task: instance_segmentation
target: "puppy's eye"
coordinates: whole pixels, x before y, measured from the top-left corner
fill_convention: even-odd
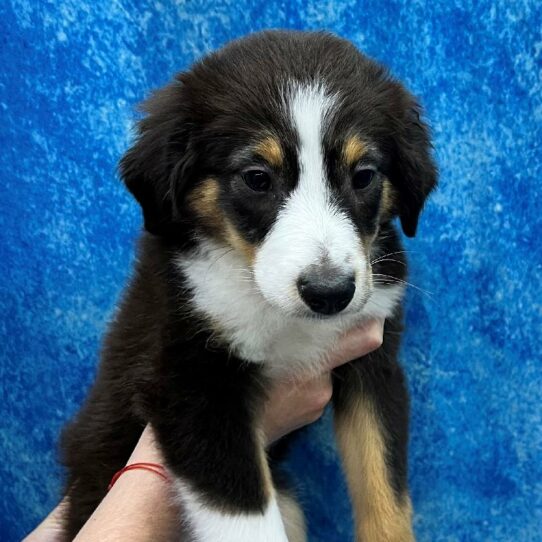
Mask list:
[[[352,184],[354,189],[357,190],[366,188],[370,185],[374,178],[376,174],[375,170],[366,168],[365,169],[361,169],[355,172],[352,178]]]
[[[267,172],[260,170],[250,170],[243,173],[243,178],[248,187],[255,191],[260,192],[265,192],[269,190],[271,186],[271,180],[270,176]]]

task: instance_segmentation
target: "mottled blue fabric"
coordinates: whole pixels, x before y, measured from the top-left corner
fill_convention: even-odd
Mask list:
[[[0,406],[0,540],[16,541],[56,504],[62,477],[56,458],[57,437],[62,424],[76,411],[94,374],[100,340],[130,268],[141,216],[137,207],[118,181],[115,164],[130,140],[135,104],[199,56],[236,36],[267,27],[328,29],[354,41],[361,49],[385,63],[421,97],[434,130],[436,154],[441,170],[441,185],[424,214],[417,239],[406,242],[413,268],[407,306],[407,332],[402,354],[412,393],[412,427],[410,471],[417,534],[420,541],[542,541],[542,434],[540,340],[542,329],[541,121],[542,117],[542,3],[538,0],[436,0],[432,2],[331,0],[185,2],[118,0],[6,0],[0,4],[0,172],[2,183],[0,206]],[[352,527],[347,496],[337,459],[328,416],[302,434],[288,463],[300,483],[312,542],[351,540]]]

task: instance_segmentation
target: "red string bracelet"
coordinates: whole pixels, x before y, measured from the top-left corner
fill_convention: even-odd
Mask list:
[[[147,463],[141,462],[139,463],[134,463],[127,465],[118,471],[114,474],[108,487],[108,492],[113,487],[116,482],[124,472],[131,470],[146,470],[155,473],[166,481],[169,481],[169,477],[167,476],[165,468],[162,465],[154,463]]]

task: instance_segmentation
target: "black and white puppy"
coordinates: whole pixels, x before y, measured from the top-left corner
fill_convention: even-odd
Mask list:
[[[381,67],[358,52],[350,43],[326,33],[269,31],[243,38],[204,58],[146,101],[137,139],[120,163],[123,180],[143,209],[145,227],[135,272],[105,342],[99,375],[82,410],[64,432],[63,447],[69,505],[65,535],[71,540],[103,497],[113,473],[124,466],[146,423],[152,423],[195,542],[290,542],[304,539],[303,529],[288,522],[297,515],[293,501],[275,486],[261,430],[262,405],[273,380],[323,370],[328,353],[342,333],[372,317],[386,318],[383,344],[373,353],[335,370],[333,402],[337,437],[354,509],[357,541],[413,541],[407,479],[408,399],[402,372],[397,362],[406,261],[392,219],[398,216],[405,234],[413,237],[425,199],[437,183],[428,132],[415,99]]]

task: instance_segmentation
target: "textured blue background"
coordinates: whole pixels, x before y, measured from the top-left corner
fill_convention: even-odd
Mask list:
[[[201,54],[247,32],[267,27],[333,30],[383,62],[421,96],[434,129],[437,156],[442,172],[440,189],[427,208],[417,239],[409,242],[413,283],[431,295],[412,289],[408,301],[408,333],[402,352],[413,395],[413,412],[410,477],[415,508],[415,525],[420,541],[542,541],[542,437],[540,340],[542,329],[542,220],[541,216],[542,138],[542,3],[538,0],[509,1],[437,0],[431,2],[330,0],[185,2],[78,0],[4,0],[0,6],[0,171],[2,187],[0,202],[0,409],[0,540],[16,541],[56,503],[61,478],[55,448],[60,427],[77,408],[94,373],[100,338],[130,268],[140,218],[138,209],[116,179],[115,164],[129,141],[135,103]],[[302,437],[290,461],[304,481],[303,497],[311,522],[312,542],[348,541],[351,531],[346,494],[331,441],[329,415]]]

